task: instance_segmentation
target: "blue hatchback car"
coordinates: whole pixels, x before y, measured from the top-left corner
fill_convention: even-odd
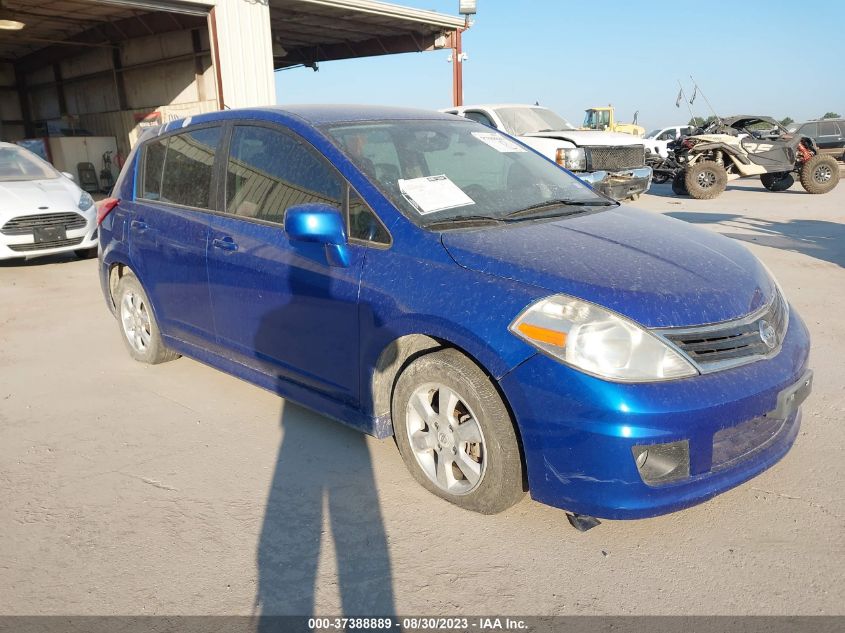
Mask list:
[[[295,106],[219,112],[174,122],[144,135],[124,166],[111,198],[99,206],[101,284],[131,356],[152,364],[188,355],[382,439],[393,435],[407,467],[422,487],[460,506],[488,514],[506,509],[528,491],[534,499],[581,515],[622,519],[648,517],[697,504],[760,473],[786,454],[798,433],[801,403],[811,390],[808,331],[767,269],[735,241],[656,214],[618,205],[518,141],[472,121],[430,111],[358,106]]]

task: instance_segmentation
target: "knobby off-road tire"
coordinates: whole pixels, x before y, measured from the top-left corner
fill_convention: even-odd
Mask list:
[[[699,161],[685,170],[684,180],[686,188],[690,196],[696,199],[711,199],[717,197],[725,190],[727,182],[727,174],[723,166],[713,161]]]
[[[684,172],[679,172],[673,177],[672,184],[672,188],[674,195],[685,196],[689,195],[684,181],[685,177]]]
[[[839,165],[835,158],[829,155],[817,154],[804,164],[801,169],[799,175],[802,186],[808,193],[815,194],[821,194],[829,192],[838,184],[840,177]]]
[[[118,326],[123,340],[130,355],[137,361],[150,364],[158,364],[179,358],[179,354],[167,348],[161,338],[160,331],[147,296],[142,286],[134,275],[126,274],[119,281],[115,295]]]
[[[779,172],[777,173],[765,173],[760,176],[761,182],[766,189],[775,192],[785,191],[791,187],[795,181],[791,173],[787,172]]]
[[[486,374],[476,365],[457,350],[443,349],[418,358],[405,368],[396,383],[392,403],[392,415],[396,442],[405,464],[418,483],[431,492],[463,508],[484,514],[498,513],[513,505],[523,496],[523,469],[516,433],[510,415],[499,394]]]

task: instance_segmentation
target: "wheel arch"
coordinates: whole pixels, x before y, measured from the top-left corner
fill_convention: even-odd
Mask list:
[[[455,349],[481,370],[488,378],[501,399],[510,416],[517,440],[518,448],[523,467],[523,489],[528,490],[526,461],[520,426],[512,407],[498,380],[475,355],[463,347],[442,337],[419,333],[412,333],[399,336],[387,344],[380,353],[371,374],[370,392],[372,400],[373,413],[377,427],[390,429],[389,435],[393,434],[392,413],[392,400],[396,384],[400,376],[407,366],[417,358],[444,348]]]

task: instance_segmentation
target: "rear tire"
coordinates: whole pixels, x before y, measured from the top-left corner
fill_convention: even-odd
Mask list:
[[[129,354],[137,361],[150,364],[157,364],[177,359],[180,355],[167,348],[164,344],[148,298],[142,286],[133,274],[125,274],[119,281],[115,295],[118,326]]]
[[[684,196],[689,196],[686,186],[684,179],[684,172],[679,172],[673,177],[672,184],[672,190],[675,195]]]
[[[840,177],[839,165],[835,158],[829,155],[817,154],[804,164],[800,171],[800,180],[803,187],[808,193],[815,194],[821,194],[829,192],[838,184]]]
[[[80,259],[91,259],[97,257],[98,253],[98,249],[97,246],[85,249],[80,249],[74,250],[75,256]]]
[[[523,495],[523,469],[517,437],[510,415],[499,394],[486,374],[458,350],[447,348],[419,357],[408,365],[397,380],[392,401],[392,415],[396,442],[404,462],[417,482],[434,494],[463,508],[484,514],[498,513],[515,504]]]
[[[685,170],[684,180],[686,188],[690,196],[696,199],[711,199],[717,197],[725,190],[727,182],[727,174],[724,167],[713,161],[704,160],[696,163]]]
[[[794,184],[795,180],[791,173],[787,172],[780,172],[776,173],[765,173],[760,176],[761,182],[766,189],[773,192],[778,192],[787,190]]]

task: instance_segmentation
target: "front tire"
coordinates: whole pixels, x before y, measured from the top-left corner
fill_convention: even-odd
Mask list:
[[[840,177],[839,165],[835,158],[829,155],[817,154],[805,163],[800,170],[800,180],[803,187],[808,193],[815,194],[821,194],[829,192],[838,184]]]
[[[727,183],[727,174],[724,167],[713,161],[702,160],[687,168],[685,172],[684,181],[690,196],[696,199],[711,199],[720,195],[725,190]]]
[[[780,192],[789,189],[794,183],[794,178],[790,172],[780,172],[778,173],[765,173],[760,176],[761,182],[766,189],[773,192]]]
[[[116,292],[117,319],[120,332],[129,353],[137,361],[150,364],[157,364],[176,359],[179,355],[166,347],[163,342],[148,298],[140,283],[134,275],[126,274],[119,281]]]
[[[519,447],[513,422],[499,394],[486,374],[475,364],[455,349],[443,349],[418,358],[405,368],[396,383],[392,403],[392,415],[396,442],[404,462],[417,482],[434,494],[463,508],[484,514],[496,514],[515,504],[523,495],[523,470]]]
[[[675,195],[681,196],[685,196],[689,195],[686,186],[684,179],[684,172],[679,172],[673,177],[672,184],[672,190]]]

